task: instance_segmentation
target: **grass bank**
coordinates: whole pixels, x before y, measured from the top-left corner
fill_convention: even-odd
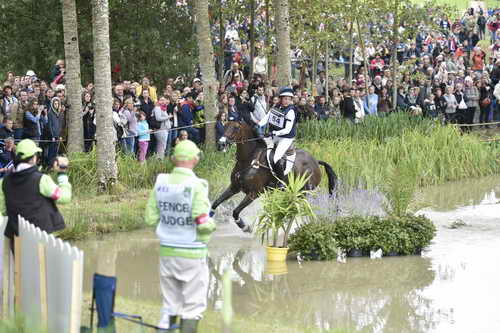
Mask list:
[[[437,123],[427,119],[400,114],[396,114],[386,117],[369,117],[362,124],[354,125],[349,122],[333,120],[322,122],[313,121],[300,126],[297,146],[308,151],[318,159],[326,161],[331,164],[344,184],[351,187],[363,186],[369,188],[375,188],[385,183],[393,169],[399,169],[417,179],[418,184],[422,186],[444,183],[451,180],[467,179],[495,174],[499,172],[498,156],[500,145],[482,143],[477,135],[462,134],[457,128],[449,126],[443,127]],[[143,213],[148,194],[154,183],[157,174],[171,170],[171,162],[152,159],[142,165],[130,157],[119,155],[118,160],[120,186],[114,194],[96,195],[96,184],[95,153],[71,155],[70,179],[74,186],[75,197],[72,203],[61,207],[68,226],[61,234],[62,238],[73,240],[85,238],[87,235],[120,231],[128,231],[144,227]],[[199,176],[209,181],[211,199],[217,197],[229,183],[229,175],[234,164],[235,148],[226,153],[207,151],[196,171]]]

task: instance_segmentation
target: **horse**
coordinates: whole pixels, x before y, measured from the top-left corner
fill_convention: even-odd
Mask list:
[[[267,188],[277,187],[279,183],[267,163],[267,148],[262,139],[255,134],[253,128],[243,121],[239,122],[231,121],[226,123],[223,135],[223,141],[230,143],[236,143],[237,147],[236,156],[236,163],[232,170],[230,180],[231,182],[228,188],[216,199],[211,208],[211,215],[215,214],[215,211],[218,206],[239,192],[245,193],[245,197],[233,211],[232,215],[235,222],[242,231],[251,233],[251,227],[240,218],[240,213],[248,206]],[[331,196],[334,192],[336,187],[337,177],[332,167],[326,162],[316,160],[310,153],[297,148],[295,162],[292,171],[298,175],[309,174],[308,182],[304,188],[308,190],[313,190],[320,184],[322,175],[321,174],[320,166],[324,166],[328,180],[328,190]]]

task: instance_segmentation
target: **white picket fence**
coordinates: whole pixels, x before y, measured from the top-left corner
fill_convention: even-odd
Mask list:
[[[15,309],[32,323],[38,323],[49,332],[68,333],[80,333],[83,279],[83,252],[77,248],[41,230],[23,219],[19,217],[19,235],[15,243],[15,265],[9,265],[4,256],[3,272],[5,279],[6,274],[12,278],[12,266],[14,266],[14,278]],[[4,252],[10,248],[4,244]],[[7,295],[7,299],[12,299],[12,295]]]

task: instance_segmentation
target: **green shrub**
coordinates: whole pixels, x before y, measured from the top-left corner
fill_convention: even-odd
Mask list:
[[[436,229],[433,223],[423,215],[419,216],[407,214],[408,215],[383,217],[373,216],[366,217],[356,216],[344,217],[331,222],[324,219],[301,226],[290,236],[291,250],[299,252],[307,259],[331,259],[335,257],[338,247],[346,251],[357,249],[367,254],[372,250],[382,249],[384,254],[393,253],[401,255],[409,255],[418,253],[429,244],[435,235]]]
[[[370,235],[372,231],[372,217],[352,216],[341,218],[333,222],[335,239],[335,240],[339,247],[348,251],[352,249],[358,249],[366,252],[370,250],[371,243],[371,239]]]
[[[300,255],[306,260],[331,260],[336,258],[338,246],[336,242],[331,240],[335,238],[335,229],[332,223],[323,221],[319,221],[301,225],[290,237],[289,248],[290,246],[290,251],[296,252],[300,252]]]

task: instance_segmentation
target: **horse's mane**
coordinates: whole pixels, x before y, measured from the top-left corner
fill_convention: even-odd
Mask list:
[[[242,141],[249,140],[248,142],[252,142],[256,144],[257,148],[265,148],[265,144],[264,144],[263,140],[258,140],[257,141],[258,137],[252,125],[249,124],[245,121],[243,120],[239,122],[241,126],[241,129],[245,132],[246,138],[242,138]]]

